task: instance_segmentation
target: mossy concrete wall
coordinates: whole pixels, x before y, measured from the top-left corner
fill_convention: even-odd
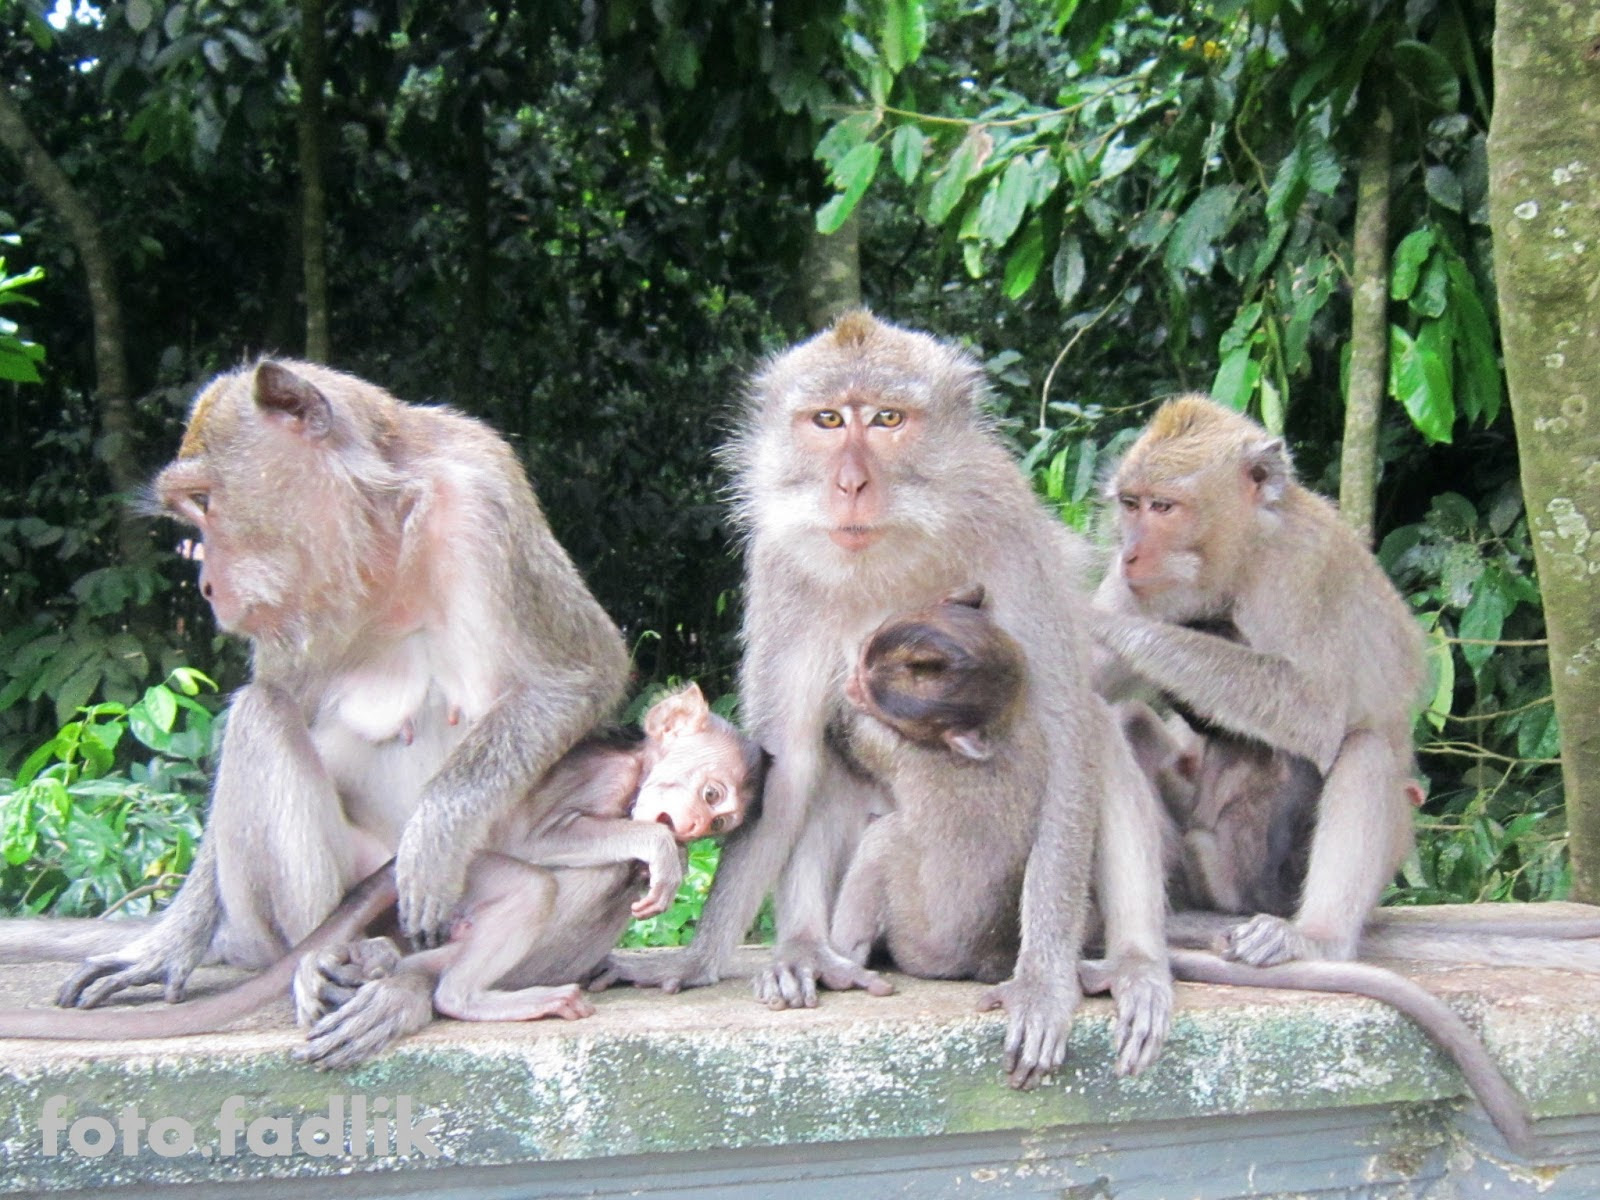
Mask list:
[[[1516,1160],[1468,1102],[1457,1072],[1406,1019],[1369,1000],[1181,985],[1172,1036],[1159,1063],[1136,1081],[1111,1076],[1109,1003],[1087,1001],[1075,1026],[1067,1071],[1031,1094],[1006,1089],[998,1065],[1004,1018],[974,1011],[981,986],[897,979],[897,995],[827,994],[817,1010],[773,1013],[755,1004],[743,980],[676,996],[619,989],[597,997],[598,1015],[582,1021],[477,1026],[442,1021],[380,1059],[347,1074],[320,1074],[288,1060],[296,1036],[282,1011],[237,1032],[161,1043],[0,1043],[0,1194],[88,1190],[98,1194],[205,1195],[225,1184],[231,1194],[522,1196],[546,1195],[1203,1197],[1246,1196],[1600,1196],[1600,979],[1561,972],[1455,968],[1415,973],[1475,1026],[1538,1115],[1539,1161]],[[4,969],[0,1004],[47,997],[59,967]],[[383,1132],[408,1114],[420,1133],[403,1155]]]

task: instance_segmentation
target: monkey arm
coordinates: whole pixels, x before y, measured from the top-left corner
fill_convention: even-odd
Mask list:
[[[1091,629],[1098,642],[1119,657],[1127,667],[1206,720],[1237,733],[1309,759],[1324,773],[1330,769],[1347,732],[1345,713],[1329,711],[1333,702],[1290,659],[1250,648],[1215,635],[1141,617],[1095,611]]]
[[[522,856],[530,865],[556,868],[609,866],[634,861],[642,862],[650,872],[646,894],[631,907],[635,917],[655,916],[671,905],[683,877],[683,856],[676,840],[663,825],[625,818],[577,817],[556,829],[541,834]]]
[[[555,796],[533,786],[545,772],[610,710],[614,689],[602,687],[595,672],[574,669],[547,674],[536,683],[525,683],[507,691],[489,711],[474,723],[425,787],[416,811],[404,827],[396,855],[401,928],[420,945],[438,945],[447,937],[450,913],[464,891],[467,865],[474,853],[486,847],[491,823],[519,801],[530,806],[528,820],[536,821],[551,809]]]
[[[170,1003],[183,1000],[187,979],[209,950],[222,915],[217,882],[215,838],[203,838],[188,875],[171,905],[165,910],[156,926],[116,953],[91,957],[62,983],[56,1002],[63,1007],[87,1008],[96,1006],[123,989],[149,983],[162,983],[165,999]]]

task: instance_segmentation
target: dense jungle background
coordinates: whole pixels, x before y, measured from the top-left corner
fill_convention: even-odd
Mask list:
[[[1098,475],[1161,396],[1204,388],[1287,434],[1304,478],[1355,514],[1431,635],[1434,684],[1417,736],[1430,797],[1418,816],[1423,846],[1395,890],[1398,900],[1561,897],[1571,884],[1545,626],[1501,365],[1489,229],[1492,5],[1481,0],[1218,0],[1197,4],[1102,0],[603,0],[549,4],[307,0],[130,0],[93,6],[0,0],[0,564],[0,902],[13,911],[89,912],[158,902],[186,867],[200,823],[214,712],[248,667],[241,645],[216,636],[176,525],[137,515],[139,485],[175,450],[188,400],[209,375],[262,352],[314,357],[375,380],[406,400],[452,404],[492,422],[522,453],[555,529],[633,645],[641,688],[688,676],[725,695],[736,664],[740,569],[712,456],[751,368],[850,302],[968,344],[984,363],[1017,456],[1065,521],[1092,528]],[[639,936],[672,941],[693,912]]]

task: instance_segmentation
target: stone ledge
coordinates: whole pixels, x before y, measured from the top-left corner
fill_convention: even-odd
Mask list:
[[[296,1038],[284,1009],[236,1032],[164,1042],[84,1043],[0,1042],[0,1193],[88,1190],[168,1195],[175,1185],[253,1180],[280,1196],[290,1179],[307,1195],[685,1195],[884,1195],[1196,1196],[1521,1194],[1596,1196],[1600,1182],[1600,979],[1563,972],[1459,967],[1412,972],[1476,1027],[1538,1116],[1539,1163],[1517,1163],[1463,1095],[1459,1074],[1408,1021],[1375,1002],[1348,997],[1180,985],[1173,1032],[1162,1059],[1137,1081],[1111,1076],[1109,1002],[1087,1000],[1074,1027],[1066,1072],[1032,1094],[1007,1090],[997,1067],[1004,1017],[974,1011],[981,985],[897,979],[894,997],[827,993],[819,1009],[775,1014],[752,1002],[744,979],[673,997],[624,989],[600,994],[594,1018],[485,1026],[441,1021],[375,1062],[343,1075],[322,1075],[287,1060]],[[408,1095],[414,1118],[436,1117],[436,1155],[378,1156],[253,1153],[241,1131],[234,1157],[120,1152],[86,1158],[61,1133],[56,1156],[46,1155],[41,1126],[46,1098],[60,1096],[63,1121],[118,1117],[131,1104],[145,1121],[178,1118],[214,1148],[218,1114],[231,1096],[244,1125],[263,1117],[263,1147],[277,1135],[270,1119],[327,1117],[334,1096],[369,1106]],[[0,972],[0,1003],[39,1002],[62,972],[53,965]],[[228,973],[206,971],[203,987],[225,984]]]

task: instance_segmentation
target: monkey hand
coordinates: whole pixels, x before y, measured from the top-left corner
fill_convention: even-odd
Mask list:
[[[398,912],[401,929],[416,948],[431,948],[448,941],[454,911],[465,889],[465,867],[476,847],[470,847],[424,804],[406,824],[396,852],[395,867]]]
[[[645,919],[659,914],[669,908],[675,899],[684,874],[684,856],[676,842],[669,835],[662,840],[662,845],[655,850],[647,861],[648,880],[645,894],[631,904],[632,915],[637,919]]]
[[[1116,1011],[1115,1043],[1117,1055],[1115,1067],[1116,1074],[1129,1077],[1138,1075],[1154,1062],[1164,1045],[1170,1026],[1173,989],[1170,970],[1165,963],[1125,959],[1120,962],[1110,984]]]
[[[862,989],[877,997],[892,994],[893,986],[878,973],[871,971],[840,954],[827,943],[808,939],[791,939],[775,948],[772,961],[754,976],[753,988],[756,998],[771,1009],[779,1009],[817,1006],[817,984],[832,990]]]
[[[721,980],[721,973],[711,963],[703,962],[692,946],[687,948],[636,953],[612,953],[585,986],[589,991],[602,991],[616,983],[629,984],[636,987],[655,987],[670,995],[682,989],[713,985]]]
[[[325,949],[317,953],[305,955],[298,964],[291,988],[297,1025],[308,1029],[329,1013],[345,1005],[365,983],[391,975],[400,962],[401,952],[393,940],[388,938],[371,938]]]
[[[1017,976],[990,989],[979,1002],[982,1012],[1004,1007],[1009,1018],[1002,1063],[1010,1086],[1022,1090],[1033,1089],[1064,1063],[1069,1030],[1080,996],[1076,977],[1074,973],[1069,980],[1050,982],[1032,977]]]
[[[169,1004],[184,1000],[188,979],[208,950],[208,942],[197,942],[159,925],[147,935],[131,943],[118,953],[89,957],[64,982],[58,992],[57,1004],[63,1007],[89,1008],[98,1006],[124,989],[154,983],[162,985],[164,998]]]
[[[354,1067],[382,1051],[401,1037],[426,1025],[433,1017],[433,978],[423,972],[403,972],[365,984],[345,1003],[323,1016],[307,1032],[307,1042],[290,1053],[294,1060],[326,1071]]]

